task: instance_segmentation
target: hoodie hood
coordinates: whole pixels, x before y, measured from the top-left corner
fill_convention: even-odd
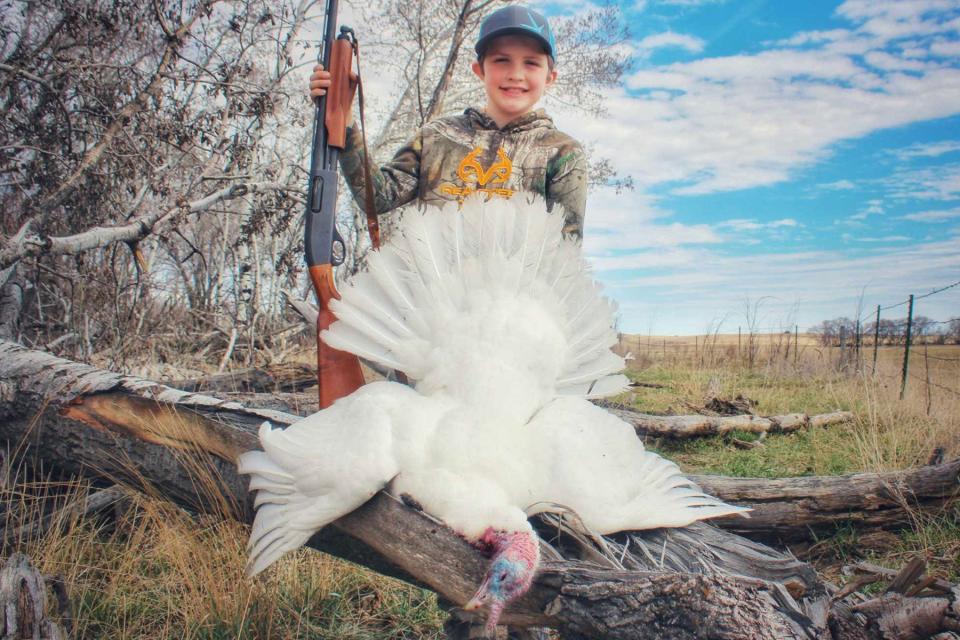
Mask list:
[[[470,107],[463,113],[475,128],[480,130],[525,132],[537,129],[555,129],[553,121],[542,108],[527,113],[509,122],[500,129],[496,123],[488,114],[481,110]]]

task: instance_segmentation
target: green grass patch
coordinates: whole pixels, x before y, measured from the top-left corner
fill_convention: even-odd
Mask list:
[[[843,432],[843,427],[833,427],[828,429],[813,429],[784,434],[772,434],[762,439],[760,446],[749,449],[741,449],[732,444],[733,437],[744,441],[759,441],[759,435],[734,431],[729,438],[720,437],[673,441],[664,439],[648,444],[649,448],[675,461],[688,473],[768,478],[820,475],[835,475],[856,471],[857,459],[844,445],[850,440]]]

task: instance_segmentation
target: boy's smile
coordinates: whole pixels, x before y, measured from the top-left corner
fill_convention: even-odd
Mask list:
[[[556,71],[550,67],[548,56],[534,39],[520,35],[505,35],[497,38],[489,45],[482,62],[473,62],[474,73],[483,81],[487,97],[486,112],[500,127],[532,110],[556,77]]]

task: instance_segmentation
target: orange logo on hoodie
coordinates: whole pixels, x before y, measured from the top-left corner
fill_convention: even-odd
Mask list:
[[[486,169],[482,166],[477,158],[484,149],[477,147],[465,156],[458,166],[457,175],[464,182],[465,186],[461,187],[448,183],[441,185],[440,193],[456,196],[461,201],[470,194],[478,192],[509,198],[514,194],[514,190],[503,187],[487,186],[492,185],[505,184],[509,179],[512,173],[512,162],[501,147],[497,152],[497,160]]]

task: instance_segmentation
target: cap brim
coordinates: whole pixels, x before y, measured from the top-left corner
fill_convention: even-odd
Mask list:
[[[510,35],[518,35],[528,37],[538,42],[543,48],[545,53],[552,59],[554,58],[553,50],[548,40],[542,36],[528,29],[512,26],[498,29],[486,35],[475,44],[475,51],[478,56],[482,56],[492,40],[498,37]]]

